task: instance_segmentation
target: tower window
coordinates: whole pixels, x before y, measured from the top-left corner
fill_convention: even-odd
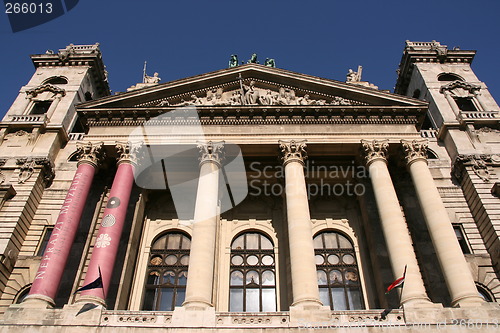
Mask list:
[[[172,311],[175,306],[181,306],[185,299],[185,292],[191,240],[186,235],[179,233],[169,233],[160,237],[152,244],[146,277],[145,294],[142,306],[143,310],[158,311]]]
[[[48,244],[49,240],[54,228],[52,227],[46,227],[43,234],[43,237],[38,248],[36,256],[43,256],[45,250]]]
[[[457,224],[454,224],[453,227],[456,236],[463,253],[466,254],[470,254],[471,252],[461,226]]]
[[[35,115],[42,114],[46,114],[49,109],[52,103],[52,101],[39,101],[35,102],[33,107],[31,111],[31,114],[37,114]]]
[[[438,75],[438,81],[446,81],[444,82],[453,81],[457,81],[455,80],[461,81],[465,81],[461,77],[455,74],[449,73],[443,73]]]
[[[329,306],[334,310],[348,310],[363,309],[364,307],[359,276],[359,272],[353,245],[349,239],[340,233],[334,232],[324,232],[314,237],[314,241],[318,283],[320,295],[320,299],[325,306]]]
[[[476,287],[479,295],[487,302],[493,302],[494,300],[494,298],[487,288],[480,285],[476,283]]]
[[[457,97],[455,98],[454,98],[456,103],[460,110],[465,111],[478,111],[471,98]]]
[[[258,233],[245,233],[236,238],[232,243],[231,248],[230,287],[230,294],[229,307],[231,312],[269,312],[276,311],[276,291],[275,260],[273,246],[272,242],[266,237]]]

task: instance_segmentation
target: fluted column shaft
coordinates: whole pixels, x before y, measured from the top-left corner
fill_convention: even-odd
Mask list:
[[[427,140],[415,140],[411,141],[401,140],[405,152],[407,164],[414,184],[417,195],[437,256],[439,262],[451,297],[453,306],[473,306],[483,302],[478,293],[468,265],[465,259],[457,239],[447,212],[433,179],[427,164],[426,156]]]
[[[108,293],[118,250],[127,212],[128,205],[134,181],[134,170],[136,163],[136,153],[139,146],[128,143],[117,143],[116,147],[119,155],[118,166],[111,189],[106,207],[103,213],[103,218],[101,222],[99,230],[83,285],[89,284],[97,279],[100,271],[103,287],[82,291],[77,302],[94,303],[106,306],[106,297]]]
[[[378,140],[368,141],[362,140],[362,144],[365,152],[365,158],[373,188],[374,193],[382,227],[387,246],[392,267],[395,278],[402,277],[406,266],[406,274],[405,283],[401,297],[401,304],[431,303],[426,292],[405,219],[404,219],[391,177],[387,167],[387,154],[388,144],[387,140]]]
[[[80,156],[78,167],[61,209],[38,270],[36,274],[29,294],[24,302],[43,302],[50,306],[54,306],[54,302],[70,252],[80,221],[91,186],[96,169],[100,161],[102,154],[102,143],[94,144],[89,143],[78,145],[78,151]]]
[[[285,186],[287,214],[288,235],[290,251],[290,259],[293,301],[292,306],[318,306],[323,305],[319,299],[319,290],[317,282],[317,278],[312,230],[304,172],[304,160],[306,156],[305,150],[306,146],[305,141],[280,141],[280,145],[285,172]]]
[[[201,154],[200,163],[200,171],[194,215],[194,222],[190,253],[190,260],[188,270],[188,276],[186,288],[186,297],[183,306],[187,308],[206,308],[214,306],[212,300],[215,257],[216,239],[216,234],[218,214],[218,200],[219,178],[222,156],[223,142],[214,143],[210,142],[198,145]]]

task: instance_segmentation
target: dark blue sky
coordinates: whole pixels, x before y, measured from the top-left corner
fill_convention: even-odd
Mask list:
[[[0,54],[0,114],[4,114],[12,103],[20,87],[28,82],[34,71],[29,55],[62,48],[70,43],[87,44],[100,43],[104,61],[109,72],[109,80],[112,91],[122,91],[141,80],[144,60],[148,60],[148,73],[159,72],[163,82],[207,72],[227,67],[230,54],[238,54],[240,60],[247,60],[253,52],[257,53],[261,62],[267,57],[275,58],[278,67],[294,71],[343,81],[348,69],[363,65],[363,79],[378,85],[380,89],[393,89],[396,79],[396,70],[400,60],[405,40],[420,41],[437,40],[446,45],[478,50],[473,66],[476,75],[487,84],[494,97],[500,102],[500,85],[497,61],[500,53],[500,0],[432,0],[409,1],[397,0],[289,1],[273,0],[234,1],[145,0],[141,1],[81,0],[75,8],[63,16],[43,25],[22,32],[12,33],[6,15],[0,13],[0,39],[3,50]]]

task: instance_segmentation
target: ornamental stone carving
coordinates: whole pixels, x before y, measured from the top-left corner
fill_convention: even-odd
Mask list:
[[[200,155],[199,160],[200,161],[199,165],[210,162],[218,164],[220,166],[224,158],[223,147],[224,149],[224,141],[216,142],[209,141],[206,143],[198,143],[197,147],[199,150]]]
[[[446,91],[452,91],[456,94],[461,96],[458,97],[467,97],[463,95],[467,95],[469,94],[464,94],[464,92],[469,92],[467,93],[473,94],[477,92],[481,89],[481,86],[479,85],[474,84],[458,80],[457,80],[444,85],[440,87],[440,93],[444,93]]]
[[[424,140],[401,140],[401,142],[404,152],[406,162],[408,166],[412,163],[418,160],[423,160],[427,162],[427,156],[428,140],[422,139]]]
[[[49,159],[45,158],[20,158],[15,162],[20,166],[20,170],[18,176],[18,183],[23,184],[31,178],[34,173],[36,167],[40,167],[42,172],[44,181],[46,186],[50,185],[54,177],[55,173],[53,163]]]
[[[306,144],[306,140],[296,141],[297,140],[283,141],[279,140],[279,145],[281,152],[281,158],[284,165],[294,161],[300,163],[304,165],[304,161],[307,159]]]
[[[78,165],[85,163],[89,164],[96,168],[100,165],[105,156],[103,149],[103,142],[93,143],[92,142],[82,143],[77,143],[77,147]]]
[[[371,140],[373,141],[365,140],[361,140],[362,147],[364,151],[365,163],[369,166],[374,160],[380,159],[387,163],[388,149],[389,145],[387,140]]]
[[[493,156],[485,154],[476,155],[472,154],[468,155],[461,154],[456,157],[453,167],[452,173],[457,179],[461,180],[464,174],[465,169],[468,167],[482,180],[485,182],[490,182],[491,175],[487,164],[494,164]]]
[[[116,142],[116,149],[119,157],[118,160],[118,165],[122,163],[129,163],[135,165],[137,165],[140,160],[141,156],[140,152],[141,152],[142,143],[124,142]]]
[[[64,89],[57,87],[51,84],[47,83],[39,86],[38,87],[27,90],[26,89],[26,94],[27,94],[29,98],[33,98],[37,96],[39,94],[46,91],[50,91],[51,92],[55,94],[53,95],[59,95],[63,98],[65,96],[66,92]]]

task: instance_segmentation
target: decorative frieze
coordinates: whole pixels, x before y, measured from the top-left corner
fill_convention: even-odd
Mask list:
[[[304,161],[307,159],[306,144],[307,140],[303,140],[297,141],[296,140],[284,141],[280,140],[279,145],[281,152],[281,158],[284,165],[288,164],[289,162],[296,161],[304,165]]]
[[[388,152],[388,146],[389,148],[388,140],[371,140],[373,141],[365,140],[361,140],[362,147],[364,151],[365,163],[368,165],[372,163],[375,159],[381,159],[387,162]]]
[[[103,142],[94,143],[90,142],[84,143],[78,142],[77,145],[78,165],[82,163],[86,163],[91,165],[97,168],[100,164],[105,156],[105,153],[103,149]]]
[[[401,140],[401,142],[403,149],[406,162],[408,166],[415,161],[420,159],[427,161],[427,156],[428,140],[424,139],[419,140]]]
[[[29,98],[33,98],[37,96],[37,95],[46,91],[49,91],[53,93],[62,97],[64,97],[66,93],[67,92],[63,89],[47,83],[31,89],[25,91],[28,97]]]
[[[200,167],[203,163],[211,162],[221,165],[224,158],[223,147],[224,149],[224,141],[216,142],[209,141],[206,143],[198,143],[197,147],[199,150],[200,155],[199,159],[200,163],[199,162]]]

